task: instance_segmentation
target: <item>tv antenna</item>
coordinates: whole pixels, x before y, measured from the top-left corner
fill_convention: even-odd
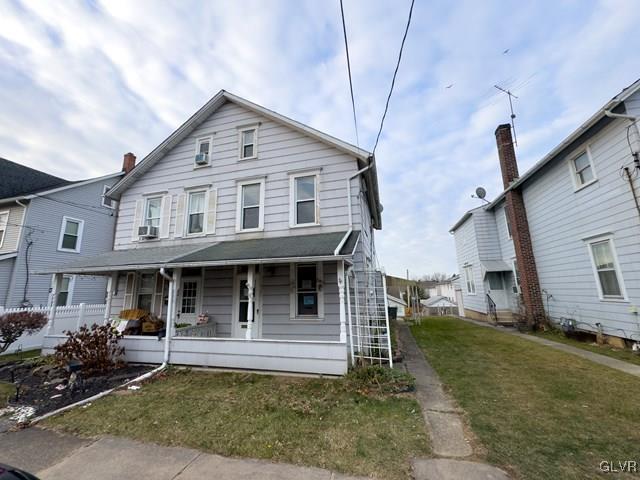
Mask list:
[[[510,112],[511,122],[514,138],[514,145],[517,146],[517,139],[515,125],[515,120],[516,116],[513,109],[513,105],[512,98],[519,98],[510,92],[512,91],[503,88],[497,85],[494,85],[495,88],[504,93],[507,94],[509,100]]]

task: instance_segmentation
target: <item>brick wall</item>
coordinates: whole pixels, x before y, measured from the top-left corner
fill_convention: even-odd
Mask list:
[[[529,229],[526,211],[521,190],[513,189],[506,192],[506,200],[508,220],[510,224],[520,279],[523,302],[525,307],[525,316],[527,322],[531,327],[545,322],[545,313]],[[505,191],[518,176],[518,168],[511,133],[511,127],[507,124],[499,125],[495,133],[504,187]]]

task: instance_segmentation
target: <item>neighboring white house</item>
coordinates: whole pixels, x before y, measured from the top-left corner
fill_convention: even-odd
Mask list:
[[[433,286],[429,287],[427,293],[430,298],[440,296],[446,297],[450,302],[455,302],[455,290],[452,278],[447,280],[440,282]]]
[[[381,212],[374,155],[230,93],[222,90],[149,154],[107,194],[119,202],[113,252],[43,271],[56,274],[55,290],[59,290],[62,274],[95,275],[108,278],[107,317],[117,317],[122,309],[145,309],[168,323],[167,342],[159,342],[155,336],[134,335],[125,337],[126,356],[129,361],[156,363],[167,361],[178,364],[333,374],[346,373],[350,354],[371,342],[359,342],[351,348],[348,339],[368,329],[357,322],[366,315],[366,326],[377,319],[370,317],[379,311],[385,319],[384,294],[372,297],[384,284],[380,273],[372,270],[376,264],[374,230],[381,228]],[[45,337],[45,351],[49,351],[61,338]],[[367,308],[354,304],[354,294],[367,299]],[[389,348],[381,336],[376,353]],[[193,325],[177,332],[175,323]]]
[[[397,318],[405,318],[405,309],[407,305],[406,301],[397,297],[387,294],[388,307],[397,309]]]
[[[465,315],[475,318],[486,318],[493,303],[497,316],[507,320],[512,314],[542,309],[555,322],[570,322],[578,329],[640,341],[640,208],[637,201],[640,196],[640,132],[636,120],[640,115],[640,80],[617,95],[522,176],[518,176],[515,157],[510,150],[508,126],[496,132],[501,148],[506,149],[500,156],[505,191],[489,204],[469,210],[451,229],[455,239]],[[530,240],[533,255],[523,255],[523,244],[526,251],[527,236]],[[506,208],[510,201],[515,211]]]
[[[457,313],[457,305],[445,296],[437,295],[420,301],[427,315],[448,315]]]

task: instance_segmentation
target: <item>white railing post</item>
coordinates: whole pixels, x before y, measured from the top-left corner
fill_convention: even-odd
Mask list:
[[[255,265],[248,265],[247,278],[248,302],[247,323],[247,327],[245,337],[248,341],[252,339],[252,332],[254,316],[254,286],[255,282],[254,279]]]
[[[351,303],[350,284],[351,286],[350,277],[353,271],[351,267],[347,272],[346,277],[346,284],[347,306],[347,313],[349,333],[349,340],[351,359],[353,365],[355,362],[353,339],[352,313]]]
[[[386,278],[386,274],[383,272],[381,272],[382,279],[383,293],[384,299],[385,319],[387,339],[387,347],[389,355],[389,366],[393,368],[393,355],[391,343],[391,336],[389,320],[388,311],[389,310],[388,305],[387,291]]]
[[[79,331],[82,324],[83,325],[84,324],[85,314],[85,303],[80,303],[78,309],[78,313],[76,327],[76,331]]]
[[[54,327],[55,318],[56,314],[58,298],[58,294],[60,290],[62,282],[63,276],[59,273],[55,273],[54,276],[52,291],[52,298],[50,307],[49,312],[49,318],[47,326],[46,335],[50,335]]]
[[[112,301],[115,289],[117,286],[117,282],[118,274],[119,273],[115,272],[108,277],[107,282],[107,286],[105,304],[104,320],[103,323],[105,325],[109,322],[110,318],[111,309]]]
[[[340,303],[339,307],[340,327],[340,342],[345,343],[347,339],[346,330],[346,322],[345,299],[345,289],[344,266],[344,261],[339,261],[337,265],[337,279],[339,291],[339,299]]]

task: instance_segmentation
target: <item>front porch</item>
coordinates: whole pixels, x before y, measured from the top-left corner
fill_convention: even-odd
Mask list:
[[[358,240],[357,232],[217,243],[207,246],[157,247],[113,252],[75,265],[68,265],[55,270],[52,299],[57,298],[63,274],[104,275],[108,281],[104,319],[123,331],[126,361],[145,363],[158,363],[340,375],[345,373],[354,354],[348,343],[352,307],[349,298],[348,277],[354,277],[353,256]],[[56,318],[53,314],[44,344],[45,354],[63,339],[53,326]],[[360,346],[366,325],[355,322],[358,328],[354,331]],[[378,336],[380,329],[368,328]],[[373,349],[367,345],[361,351]]]

